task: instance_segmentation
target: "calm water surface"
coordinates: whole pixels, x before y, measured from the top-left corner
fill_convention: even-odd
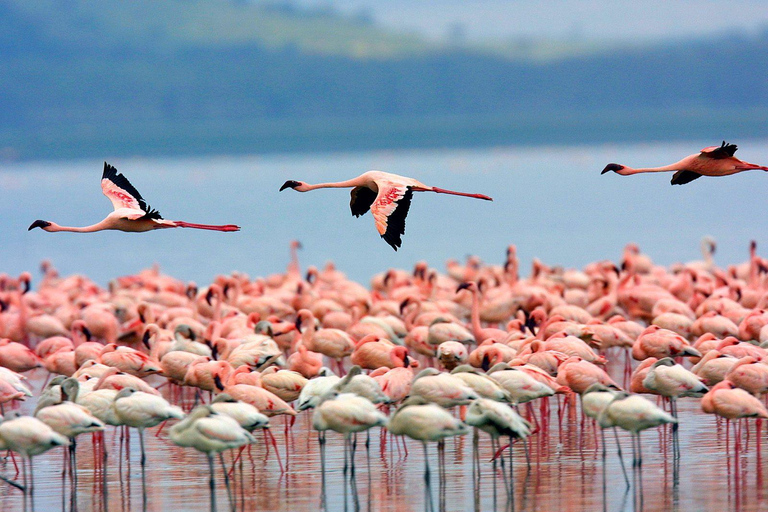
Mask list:
[[[625,511],[650,510],[764,510],[768,501],[764,480],[765,462],[757,452],[754,420],[744,429],[742,451],[737,453],[729,441],[730,457],[726,452],[725,424],[701,412],[697,399],[683,399],[679,404],[681,456],[679,468],[673,463],[669,433],[661,429],[643,433],[642,493],[639,480],[627,491],[617,457],[615,441],[609,435],[607,461],[603,467],[598,433],[589,422],[582,424],[579,410],[566,409],[560,429],[555,398],[551,399],[550,424],[530,439],[532,469],[528,472],[522,445],[514,446],[515,510]],[[329,432],[324,489],[316,433],[310,429],[310,414],[300,414],[288,438],[289,448],[286,453],[283,418],[273,418],[271,424],[286,471],[283,475],[271,448],[268,455],[262,435],[244,460],[243,472],[234,474],[238,510],[261,511],[311,511],[323,509],[331,511],[512,510],[505,480],[509,467],[493,469],[490,439],[480,434],[480,476],[473,474],[472,435],[447,440],[444,480],[439,479],[436,444],[430,444],[431,489],[425,489],[423,450],[419,442],[407,441],[408,455],[377,429],[372,432],[369,453],[364,448],[365,435],[359,436],[354,481],[343,478],[343,438]],[[176,448],[167,438],[167,431],[155,436],[158,428],[146,430],[147,462],[147,510],[209,510],[207,458],[195,451]],[[143,510],[137,432],[131,432],[129,458],[119,456],[119,433],[110,427],[105,437],[109,453],[107,510]],[[61,482],[63,448],[35,458],[36,510],[70,510],[69,493],[63,498]],[[78,511],[105,510],[101,485],[102,472],[95,470],[90,436],[80,436],[78,443]],[[0,486],[0,511],[22,510],[21,494],[6,485]],[[220,470],[217,475],[219,510],[227,510],[227,497]],[[631,446],[629,436],[620,434],[631,482]],[[13,463],[8,460],[0,464],[3,475],[14,477]],[[36,392],[44,379],[44,371],[39,370],[31,376]],[[610,365],[612,375],[620,379],[621,364]],[[32,402],[23,403],[22,411],[33,411]],[[230,466],[233,454],[226,454],[226,463]]]

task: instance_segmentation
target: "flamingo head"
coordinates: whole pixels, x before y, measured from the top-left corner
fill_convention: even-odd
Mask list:
[[[49,229],[52,224],[52,223],[47,221],[41,220],[37,219],[39,220],[36,220],[29,226],[28,231],[30,231],[35,228],[40,228],[44,230],[45,231],[50,231]]]
[[[613,163],[609,163],[603,170],[600,174],[604,174],[611,171],[621,174],[620,170],[624,170],[625,166],[619,164]]]
[[[292,180],[287,180],[279,189],[281,192],[287,188],[291,188],[298,191],[303,192],[308,190],[306,188],[307,184],[303,182]]]

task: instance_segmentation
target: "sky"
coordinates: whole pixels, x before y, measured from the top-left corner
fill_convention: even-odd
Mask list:
[[[400,30],[418,32],[433,38],[440,39],[451,33],[453,26],[460,25],[467,39],[476,40],[506,38],[565,39],[578,38],[625,42],[698,37],[727,32],[753,35],[768,28],[768,4],[763,0],[641,0],[544,0],[538,1],[518,0],[296,0],[307,5],[332,6],[344,12],[368,11],[377,23]]]

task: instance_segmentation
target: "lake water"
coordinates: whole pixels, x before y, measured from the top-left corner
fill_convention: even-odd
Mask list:
[[[661,429],[643,432],[643,475],[631,468],[630,436],[619,434],[632,487],[626,489],[613,438],[609,434],[606,464],[602,462],[598,433],[589,422],[582,424],[578,410],[567,408],[560,428],[555,398],[550,401],[550,425],[530,439],[531,468],[528,472],[522,445],[514,446],[515,510],[627,511],[764,510],[768,492],[764,484],[764,463],[755,443],[755,422],[749,419],[749,433],[743,432],[742,452],[735,452],[731,430],[730,455],[726,452],[725,424],[701,412],[698,399],[683,399],[679,402],[681,457],[679,465],[674,465],[668,433]],[[427,488],[423,477],[424,459],[421,443],[407,441],[408,455],[377,430],[372,431],[370,451],[366,453],[363,434],[359,437],[354,480],[345,477],[343,470],[343,438],[329,431],[324,487],[316,433],[309,428],[310,413],[301,413],[291,432],[287,456],[282,418],[273,418],[271,424],[287,471],[282,474],[272,449],[268,454],[261,434],[250,455],[244,454],[243,472],[234,475],[237,510],[264,511],[465,511],[511,511],[505,478],[509,471],[489,463],[493,453],[487,435],[480,434],[480,472],[473,472],[472,435],[447,440],[444,479],[439,478],[436,444],[428,445],[432,484]],[[210,511],[207,458],[200,453],[175,447],[164,432],[156,437],[157,428],[146,430],[147,464],[146,510],[159,512],[167,510]],[[77,507],[78,511],[143,510],[143,501],[137,432],[131,432],[129,455],[120,457],[119,433],[110,426],[105,437],[109,456],[106,508],[103,499],[101,470],[95,470],[90,436],[80,436],[78,443],[78,472]],[[35,504],[38,511],[71,510],[70,495],[61,491],[62,448],[35,458]],[[0,486],[0,511],[23,510],[21,493],[4,484]],[[227,496],[217,462],[217,509],[227,511]],[[30,375],[36,391],[41,387],[45,372],[39,369]],[[14,478],[13,464],[9,461],[0,462],[1,474]],[[623,361],[608,367],[616,378],[620,378]],[[21,410],[31,412],[35,405],[27,401]],[[192,407],[191,393],[182,405]],[[226,464],[230,466],[233,454],[226,454]]]
[[[300,239],[304,247],[300,255],[303,266],[332,260],[351,277],[365,283],[375,273],[391,267],[408,268],[421,259],[440,269],[448,258],[463,260],[467,254],[477,254],[486,262],[502,262],[507,244],[516,243],[524,270],[534,256],[547,263],[578,267],[599,259],[619,259],[623,246],[632,240],[661,264],[700,259],[699,239],[709,233],[718,240],[717,264],[722,265],[745,260],[751,238],[765,244],[768,225],[765,196],[767,176],[758,171],[725,178],[703,178],[684,186],[670,186],[670,173],[624,177],[599,173],[609,161],[638,167],[665,165],[719,140],[681,143],[554,147],[504,147],[477,149],[295,155],[153,159],[107,159],[130,179],[147,201],[167,218],[206,223],[236,223],[244,227],[240,233],[222,233],[179,229],[135,235],[113,232],[90,234],[26,232],[34,219],[51,220],[63,225],[88,225],[102,219],[112,208],[99,189],[103,161],[37,162],[4,165],[0,170],[0,232],[2,236],[0,271],[14,274],[35,267],[44,257],[52,260],[62,274],[85,273],[103,284],[116,276],[132,273],[157,262],[165,273],[206,284],[215,274],[237,270],[256,276],[285,270],[289,240]],[[494,203],[422,192],[414,197],[401,250],[394,253],[377,234],[370,214],[356,220],[349,211],[347,190],[322,190],[303,194],[278,188],[287,178],[313,182],[346,180],[372,168],[410,176],[433,186],[492,195]],[[748,161],[768,163],[768,139],[735,141],[742,147],[736,155]]]

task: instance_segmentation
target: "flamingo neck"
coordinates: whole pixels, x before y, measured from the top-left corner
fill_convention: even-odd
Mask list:
[[[304,188],[308,191],[325,188],[348,188],[363,185],[358,178],[353,179],[339,182],[334,182],[315,184],[306,184]]]
[[[477,339],[480,339],[482,331],[482,326],[480,321],[479,304],[479,290],[471,290],[472,294],[471,319],[472,328]]]
[[[645,168],[638,168],[624,167],[616,173],[623,175],[630,175],[643,173],[656,172],[674,171],[680,169],[680,165],[677,163],[665,166]]]
[[[69,232],[86,233],[100,231],[109,228],[105,224],[105,220],[100,222],[89,226],[79,227],[63,226],[53,223],[49,226],[45,228],[45,231],[52,232]]]

